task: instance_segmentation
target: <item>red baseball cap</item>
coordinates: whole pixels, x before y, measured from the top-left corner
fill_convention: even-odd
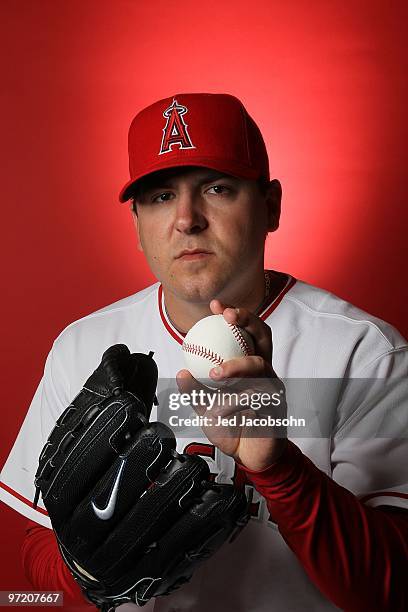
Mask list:
[[[269,181],[269,161],[264,141],[257,125],[247,112],[240,100],[229,94],[187,93],[177,95],[158,101],[139,112],[131,123],[128,142],[130,179],[124,186],[119,195],[120,202],[126,202],[132,195],[132,188],[138,180],[153,172],[165,169],[183,166],[195,166],[206,167],[241,178],[253,179],[264,178]]]

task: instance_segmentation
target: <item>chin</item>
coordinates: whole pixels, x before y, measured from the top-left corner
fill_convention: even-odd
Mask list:
[[[169,285],[169,289],[183,300],[195,303],[208,303],[218,295],[223,286],[221,279],[212,277],[202,274],[189,277],[184,277],[182,282],[178,282],[175,278]]]

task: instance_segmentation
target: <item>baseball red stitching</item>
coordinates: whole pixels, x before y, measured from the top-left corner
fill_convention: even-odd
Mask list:
[[[234,336],[245,355],[252,355],[253,353],[252,349],[250,347],[246,341],[242,333],[241,332],[239,327],[233,324],[228,324]]]
[[[198,356],[203,357],[209,360],[213,363],[217,365],[221,365],[224,360],[218,354],[203,347],[188,343],[183,343],[183,350],[187,352]]]

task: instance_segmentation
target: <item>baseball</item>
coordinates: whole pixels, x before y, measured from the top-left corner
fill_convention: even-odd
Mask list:
[[[221,314],[206,317],[197,322],[188,332],[183,343],[183,351],[185,359],[186,367],[196,379],[208,379],[210,370],[220,365],[225,361],[235,358],[254,354],[254,345],[251,336],[243,329],[227,322]],[[225,384],[223,380],[218,385]],[[216,385],[216,381],[211,381]]]

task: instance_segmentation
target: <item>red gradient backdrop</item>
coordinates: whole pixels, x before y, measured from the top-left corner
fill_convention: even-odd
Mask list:
[[[408,335],[406,262],[407,256],[406,158],[407,154],[407,2],[401,1],[286,0],[218,1],[126,0],[2,0],[0,8],[1,45],[2,223],[3,348],[2,352],[3,392],[0,466],[5,461],[42,372],[43,362],[55,336],[72,320],[140,289],[153,280],[136,246],[128,208],[117,203],[117,193],[127,177],[126,141],[128,124],[137,110],[159,98],[182,91],[230,92],[240,97],[262,129],[269,150],[272,174],[281,180],[284,191],[282,228],[268,239],[267,264],[331,290],[392,323]],[[0,589],[28,587],[18,564],[24,519],[2,505]]]

